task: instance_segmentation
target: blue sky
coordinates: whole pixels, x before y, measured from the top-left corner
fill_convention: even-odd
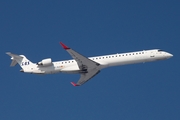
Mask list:
[[[17,1],[7,0],[9,1],[2,0],[0,3],[0,35],[1,45],[0,43],[1,59],[0,100],[0,120],[37,120],[41,119],[46,120],[52,119],[83,120],[110,120],[132,120],[136,119],[141,120],[170,120],[180,120],[180,86],[180,75],[179,71],[180,65],[179,63],[180,59],[179,53],[180,27],[180,2],[177,0],[166,1],[162,0],[140,0],[136,1],[130,0],[100,0],[92,1],[80,0],[74,1],[70,0],[52,1],[39,1],[21,0]],[[172,53],[174,57],[167,60],[148,63],[114,67],[102,70],[103,71],[87,83],[79,87],[73,87],[70,82],[79,80],[79,75],[67,74],[41,75],[26,74],[19,72],[20,66],[10,68],[10,57],[4,53],[9,51],[18,54],[23,54],[33,62],[38,62],[45,58],[51,57],[53,61],[71,59],[71,57],[67,52],[63,50],[59,44],[60,40],[77,51],[86,56],[92,56],[134,51],[139,50],[159,48]]]

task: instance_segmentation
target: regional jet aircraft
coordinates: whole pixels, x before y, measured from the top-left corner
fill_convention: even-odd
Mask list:
[[[129,64],[142,63],[167,59],[172,57],[173,55],[160,49],[145,50],[141,51],[132,52],[117,54],[106,55],[100,56],[90,57],[86,57],[75,51],[67,46],[61,42],[60,43],[65,50],[71,55],[73,59],[71,60],[66,60],[62,61],[52,62],[51,58],[44,59],[41,61],[37,63],[33,63],[29,60],[23,55],[18,55],[7,52],[6,54],[10,56],[12,61],[10,66],[14,66],[18,63],[21,67],[22,68],[20,71],[25,73],[44,74],[50,74],[62,72],[63,73],[76,73],[80,74],[80,78],[78,82],[76,83],[72,82],[70,83],[74,86],[79,86],[83,84],[99,73],[102,69],[113,66],[125,65]]]

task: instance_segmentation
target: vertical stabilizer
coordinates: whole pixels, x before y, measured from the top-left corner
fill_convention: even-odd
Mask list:
[[[12,61],[10,65],[10,66],[14,66],[18,63],[21,67],[22,68],[24,69],[30,67],[28,66],[33,65],[33,63],[27,59],[24,55],[19,55],[8,52],[6,54],[10,56]]]

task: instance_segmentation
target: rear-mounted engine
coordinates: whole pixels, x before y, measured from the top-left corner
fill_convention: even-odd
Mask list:
[[[37,63],[37,65],[46,66],[51,66],[52,65],[52,61],[51,58],[46,58],[48,59],[43,59],[43,60]]]

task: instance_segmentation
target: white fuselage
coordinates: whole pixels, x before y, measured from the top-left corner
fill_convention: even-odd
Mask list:
[[[118,54],[120,53],[115,54],[100,56],[93,57],[89,57],[89,59],[96,62],[100,64],[98,68],[100,70],[107,67],[123,65],[130,64],[138,63],[142,63],[154,61],[166,59],[167,59],[173,56],[169,53],[158,49],[155,49],[151,50],[147,50],[132,52],[124,53]],[[73,58],[72,60],[68,60],[53,62],[53,64],[49,66],[40,66],[35,64],[31,66],[22,72],[41,74],[49,74],[61,72],[66,73],[79,73],[80,71],[79,67],[78,67],[77,63]]]

